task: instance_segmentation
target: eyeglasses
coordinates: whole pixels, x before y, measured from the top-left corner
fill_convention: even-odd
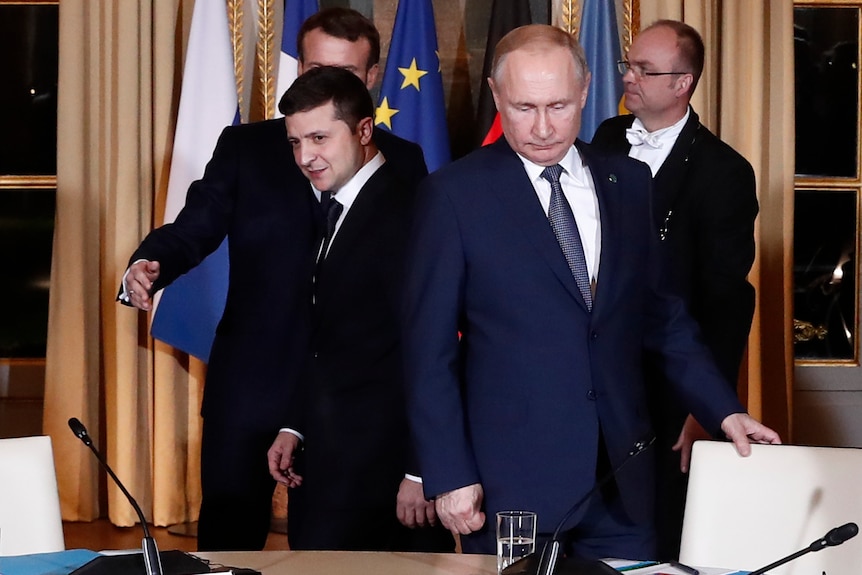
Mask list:
[[[617,62],[618,72],[624,76],[628,71],[632,71],[636,79],[640,80],[645,77],[671,75],[683,75],[689,72],[653,72],[644,70],[642,66],[630,63],[628,60],[622,60]]]

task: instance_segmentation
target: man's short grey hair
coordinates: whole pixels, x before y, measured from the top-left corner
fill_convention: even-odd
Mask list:
[[[541,24],[532,24],[516,28],[504,36],[498,43],[495,49],[491,72],[491,77],[497,83],[500,72],[508,54],[516,50],[523,49],[542,51],[555,47],[563,48],[570,51],[575,64],[576,77],[582,84],[588,76],[589,70],[584,51],[582,47],[574,37],[561,29],[553,26]]]

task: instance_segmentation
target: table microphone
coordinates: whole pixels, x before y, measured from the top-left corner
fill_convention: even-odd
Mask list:
[[[69,426],[73,432],[95,455],[99,462],[123,493],[138,515],[144,534],[142,545],[146,575],[162,575],[162,566],[158,549],[155,541],[151,535],[144,514],[136,501],[131,495],[96,448],[84,425],[75,417],[68,420]]]
[[[637,441],[627,455],[619,465],[600,478],[589,491],[584,494],[568,511],[558,523],[551,538],[544,546],[537,560],[536,554],[531,554],[507,567],[503,571],[503,575],[553,575],[559,573],[569,575],[618,575],[617,571],[601,561],[589,561],[577,558],[567,558],[560,563],[560,555],[562,543],[561,533],[567,521],[606,484],[618,474],[627,463],[650,447],[655,441],[655,436],[651,436],[647,439]]]
[[[850,522],[838,527],[831,529],[824,537],[813,542],[806,548],[796,552],[778,561],[750,573],[748,575],[762,575],[775,568],[785,564],[797,558],[810,552],[816,552],[830,546],[836,546],[841,544],[857,535],[859,530],[856,523]]]

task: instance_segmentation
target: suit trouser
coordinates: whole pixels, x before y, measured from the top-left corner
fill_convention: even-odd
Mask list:
[[[591,560],[609,557],[650,559],[656,556],[656,535],[653,523],[639,524],[631,520],[624,509],[616,481],[612,479],[589,499],[584,516],[563,535],[563,551],[566,556],[573,556]],[[483,530],[460,539],[464,553],[496,554],[496,517],[487,517]],[[596,469],[596,483],[603,482],[612,472],[603,435],[600,431]],[[552,534],[539,532],[536,538],[536,552],[540,552],[545,543],[551,539]],[[567,509],[564,505],[559,512],[561,517],[566,513]]]
[[[655,533],[652,524],[640,525],[632,522],[622,508],[619,498],[594,497],[588,507],[586,514],[577,525],[565,533],[563,549],[566,556],[575,556],[587,559],[600,559],[606,557],[621,557],[639,559],[649,559],[655,557],[656,551]],[[462,550],[466,553],[496,554],[495,543],[495,517],[486,517],[486,522],[481,530],[468,536],[461,536]],[[540,552],[544,543],[550,539],[550,533],[538,533],[536,543],[536,552]]]
[[[198,528],[198,549],[202,551],[237,550],[260,550],[264,547],[270,528],[271,507],[275,483],[268,471],[266,455],[275,437],[272,431],[251,430],[240,427],[230,417],[222,418],[205,417],[203,425],[201,455],[201,476],[202,500]]]

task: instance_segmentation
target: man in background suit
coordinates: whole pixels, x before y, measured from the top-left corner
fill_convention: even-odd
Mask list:
[[[406,478],[408,446],[398,314],[402,283],[405,244],[411,218],[415,188],[401,181],[372,141],[374,106],[365,86],[347,70],[320,66],[300,76],[281,99],[280,108],[286,119],[288,138],[296,161],[327,209],[327,228],[316,251],[312,340],[306,372],[289,403],[288,415],[269,452],[269,469],[274,478],[293,488],[290,494],[288,533],[291,549],[338,550],[454,550],[454,543],[446,530],[417,529],[417,533],[450,545],[412,547],[412,531],[399,523],[399,517],[411,528],[437,523],[433,504],[424,500],[420,483]]]
[[[744,158],[703,126],[689,103],[704,66],[704,45],[697,31],[682,22],[665,20],[650,25],[635,40],[624,64],[625,104],[632,114],[609,119],[600,126],[592,140],[593,147],[624,154],[648,163],[653,176],[652,218],[659,234],[661,254],[665,260],[662,286],[683,298],[723,376],[734,391],[754,312],[755,291],[746,279],[755,257],[754,224],[758,209],[753,169]],[[661,372],[658,358],[651,357],[647,363],[647,382],[651,389],[651,405],[656,426],[658,471],[657,514],[659,557],[668,559],[678,557],[687,482],[686,477],[691,443],[705,433],[685,409]]]
[[[748,416],[714,365],[680,299],[659,291],[657,241],[649,219],[650,179],[647,167],[624,156],[602,156],[576,139],[590,79],[582,49],[570,35],[552,26],[534,25],[514,29],[497,44],[490,82],[505,138],[433,173],[421,183],[409,249],[404,326],[409,410],[427,496],[436,498],[437,515],[446,527],[459,533],[465,552],[494,552],[493,513],[507,508],[537,511],[539,533],[550,533],[569,507],[611,469],[619,468],[635,445],[652,434],[641,362],[646,348],[660,353],[673,387],[708,430],[727,433],[743,456],[750,452],[749,441],[779,442],[777,434]],[[601,493],[590,499],[565,525],[568,551],[586,557],[650,557],[654,555],[653,512],[653,456],[649,451],[632,460]]]
[[[273,481],[264,462],[275,429],[283,423],[291,389],[300,376],[308,349],[311,325],[311,277],[314,261],[312,254],[320,218],[320,207],[292,156],[283,120],[279,119],[225,128],[202,178],[190,185],[185,206],[175,221],[151,232],[132,255],[119,298],[124,303],[149,312],[152,295],[198,264],[228,237],[230,266],[228,295],[210,355],[202,408],[203,424],[201,463],[202,502],[198,526],[199,550],[262,550],[269,531]],[[369,20],[353,10],[338,8],[317,12],[302,28],[299,72],[324,64],[335,64],[352,72],[370,88],[376,82],[379,54],[379,34]],[[407,181],[414,184],[428,173],[420,147],[388,133],[375,131],[374,139],[388,162]]]

